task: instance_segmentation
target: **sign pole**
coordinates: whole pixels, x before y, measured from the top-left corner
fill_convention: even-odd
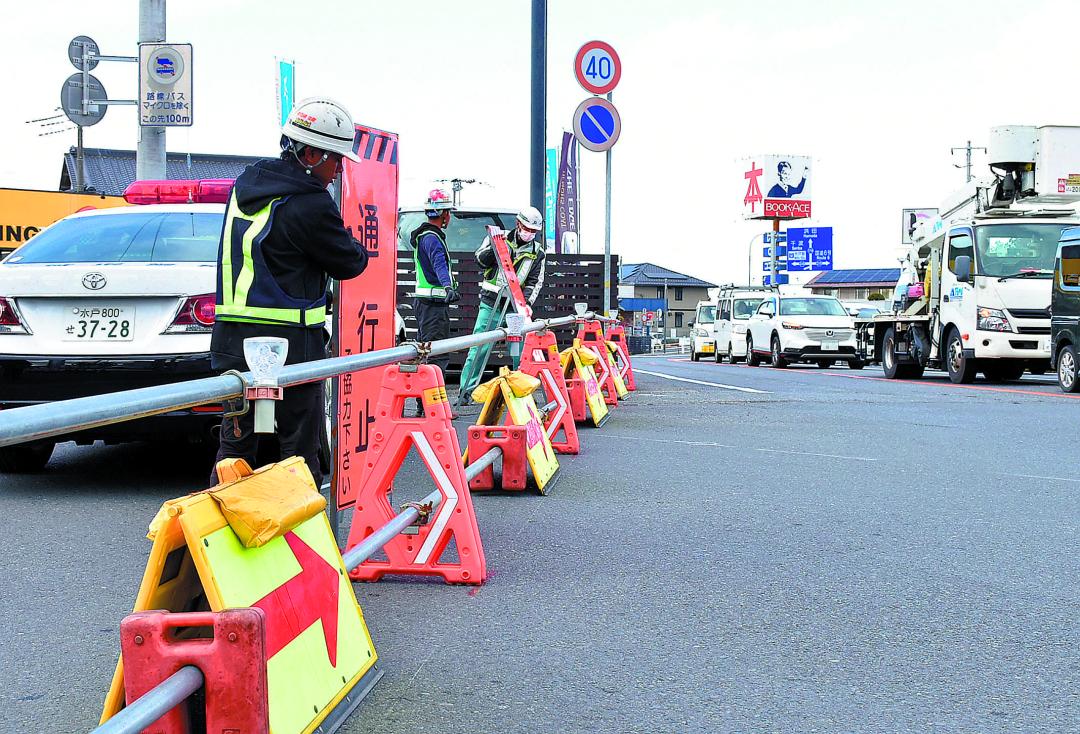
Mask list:
[[[780,219],[773,219],[773,236],[771,266],[771,277],[772,285],[776,287],[779,294],[778,273],[778,254],[779,248],[778,244],[779,240],[780,223]]]
[[[139,126],[136,161],[136,178],[142,180],[162,180],[166,178],[166,131],[164,126]],[[166,38],[166,11],[165,0],[139,0],[139,43],[164,43]]]
[[[605,317],[610,317],[609,309],[611,292],[610,262],[611,246],[611,206],[612,172],[612,151],[610,146],[606,152],[605,201],[605,240],[603,268],[604,272],[604,290],[602,311]],[[611,102],[614,94],[610,91],[607,95],[607,100]]]
[[[85,191],[84,162],[84,150],[83,129],[83,125],[77,125],[77,146],[75,191],[81,193]]]

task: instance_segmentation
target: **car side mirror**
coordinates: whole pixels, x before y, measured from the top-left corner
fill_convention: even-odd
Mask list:
[[[954,266],[957,280],[966,283],[971,281],[971,260],[970,256],[963,255],[956,257]]]

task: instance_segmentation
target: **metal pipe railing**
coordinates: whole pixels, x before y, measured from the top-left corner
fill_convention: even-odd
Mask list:
[[[204,678],[203,673],[197,667],[189,665],[182,668],[92,731],[91,734],[138,734],[203,686]]]
[[[171,384],[52,402],[0,411],[0,447],[67,434],[78,431],[241,397],[250,372],[241,375],[230,374]],[[285,366],[279,376],[279,384],[284,387],[311,382],[350,372],[377,367],[417,358],[419,354],[416,344],[407,344],[387,349]],[[499,329],[432,342],[429,354],[437,356],[505,339],[509,336],[508,328]],[[574,323],[579,317],[567,316],[528,322],[521,331],[526,333]],[[587,320],[608,320],[590,312],[579,318]]]

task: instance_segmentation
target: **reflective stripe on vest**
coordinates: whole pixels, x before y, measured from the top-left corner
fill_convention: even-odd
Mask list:
[[[280,287],[267,270],[261,254],[261,241],[270,228],[274,207],[284,199],[272,199],[264,208],[250,216],[243,213],[237,205],[234,192],[230,201],[223,228],[220,252],[220,279],[215,318],[221,321],[304,327],[320,327],[325,323],[326,310],[325,297],[309,302],[289,296]],[[238,222],[248,222],[242,232],[240,253],[234,253],[233,235]],[[242,255],[239,273],[234,272],[234,254]],[[256,281],[258,270],[266,271],[266,275]],[[262,303],[249,303],[253,297]],[[266,305],[267,300],[272,300],[276,305]]]

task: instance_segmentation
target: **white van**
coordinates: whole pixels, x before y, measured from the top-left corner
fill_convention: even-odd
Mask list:
[[[757,286],[733,287],[721,288],[716,307],[716,318],[713,326],[715,342],[714,359],[719,363],[726,359],[733,364],[744,359],[746,355],[746,334],[748,322],[762,300],[772,292],[770,288]]]
[[[715,357],[716,351],[716,343],[714,328],[716,305],[709,301],[699,301],[694,321],[691,325],[691,360],[697,362],[703,356]]]

